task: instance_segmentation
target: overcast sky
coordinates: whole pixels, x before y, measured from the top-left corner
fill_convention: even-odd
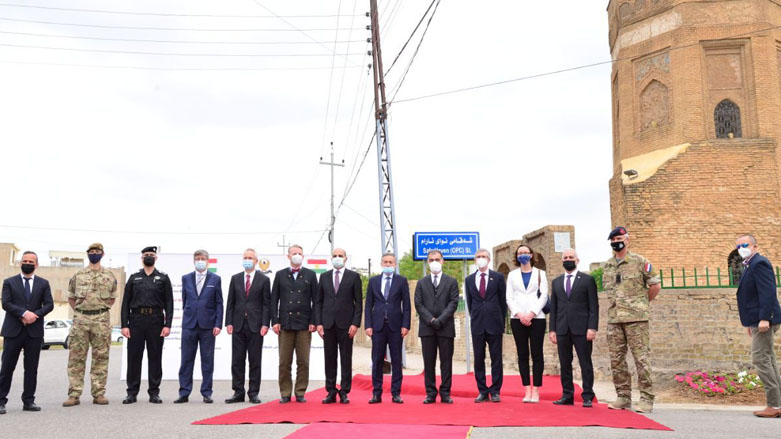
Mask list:
[[[91,241],[103,241],[113,265],[123,265],[127,254],[157,244],[166,252],[188,253],[200,247],[215,253],[238,253],[250,245],[262,253],[278,253],[281,241],[301,243],[307,254],[330,252],[327,237],[320,239],[329,221],[329,168],[318,163],[333,140],[337,159],[347,165],[336,170],[337,203],[359,166],[374,128],[366,26],[369,1],[335,0],[121,0],[8,0],[12,3],[71,9],[94,9],[162,15],[126,14],[0,6],[0,143],[2,147],[0,240],[40,252],[44,263],[49,250],[83,251]],[[482,245],[489,248],[549,224],[574,224],[582,268],[611,255],[606,239],[610,225],[608,181],[612,174],[610,65],[391,105],[389,122],[399,248],[409,252],[413,231],[480,231]],[[609,60],[606,1],[490,1],[446,0],[441,2],[396,101]],[[378,261],[380,246],[376,151],[373,146],[336,221],[336,244],[346,248],[355,266],[365,267],[367,257]],[[383,60],[387,69],[429,5],[429,0],[380,0]],[[386,78],[389,99],[394,96],[426,21]]]

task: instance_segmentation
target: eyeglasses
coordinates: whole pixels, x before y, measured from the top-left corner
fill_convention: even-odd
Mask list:
[[[751,245],[748,243],[741,243],[743,244],[738,244],[736,247],[736,249],[745,248],[747,248]]]

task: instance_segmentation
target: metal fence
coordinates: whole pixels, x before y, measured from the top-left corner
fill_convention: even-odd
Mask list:
[[[712,269],[707,267],[690,269],[682,268],[678,269],[666,268],[659,271],[661,283],[663,289],[719,288],[734,288],[738,286],[742,273],[742,267],[730,267],[723,269],[719,267]],[[599,292],[603,291],[602,278],[602,273],[601,268],[591,272],[597,282]],[[774,269],[777,286],[781,286],[781,268],[777,266]]]

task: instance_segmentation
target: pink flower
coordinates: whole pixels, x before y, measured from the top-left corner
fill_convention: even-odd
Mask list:
[[[679,375],[676,375],[675,378],[678,382],[682,382],[684,381],[684,377]]]

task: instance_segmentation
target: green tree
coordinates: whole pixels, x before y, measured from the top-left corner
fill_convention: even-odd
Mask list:
[[[399,270],[401,275],[411,280],[418,280],[423,277],[423,266],[427,261],[414,261],[411,253],[408,252],[403,255],[399,262]],[[463,268],[463,261],[445,261],[443,264],[443,272],[448,275],[454,277],[458,282],[460,291],[464,281]],[[426,273],[430,273],[428,268]]]

